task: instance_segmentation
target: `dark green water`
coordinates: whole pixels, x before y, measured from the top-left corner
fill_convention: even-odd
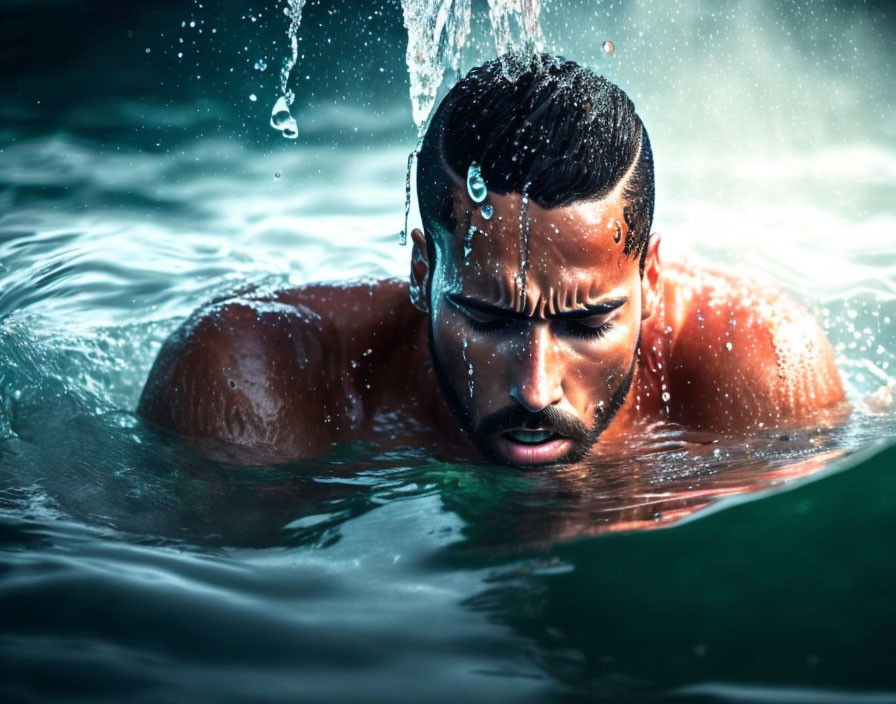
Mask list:
[[[348,446],[314,462],[241,470],[202,459],[132,415],[143,381],[161,342],[191,310],[216,295],[248,283],[273,287],[317,280],[405,274],[408,251],[396,244],[403,220],[405,162],[414,143],[399,4],[308,1],[300,34],[302,57],[295,71],[299,140],[284,140],[268,126],[287,29],[280,5],[229,3],[4,2],[0,112],[0,697],[5,701],[286,702],[607,701],[896,702],[892,636],[896,629],[896,414],[883,401],[896,364],[896,103],[893,11],[887,3],[545,2],[542,19],[548,47],[589,63],[630,91],[652,135],[658,174],[656,223],[671,256],[708,259],[786,288],[814,311],[830,335],[855,413],[842,429],[782,430],[736,441],[654,426],[632,441],[628,455],[543,474],[445,463],[431,447]],[[467,66],[491,51],[484,4],[474,3],[473,43],[463,57]],[[617,45],[612,57],[599,50],[607,37]]]

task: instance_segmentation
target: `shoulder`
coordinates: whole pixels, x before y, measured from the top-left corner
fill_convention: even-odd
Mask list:
[[[672,418],[690,426],[733,432],[817,418],[820,411],[843,404],[844,394],[831,347],[824,333],[809,311],[780,290],[727,273],[672,267],[666,274],[666,304],[672,330],[669,368]]]
[[[312,309],[269,301],[233,299],[200,309],[166,341],[151,371],[138,406],[139,414],[184,436],[217,440],[246,447],[286,449],[289,454],[316,449],[327,440],[326,435],[310,423],[301,439],[293,437],[295,426],[301,415],[298,403],[319,392],[328,377],[326,348],[328,333],[326,321]]]

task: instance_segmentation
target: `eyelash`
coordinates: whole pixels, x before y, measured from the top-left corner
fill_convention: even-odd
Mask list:
[[[588,326],[570,321],[566,324],[568,332],[574,336],[585,339],[599,339],[605,336],[608,331],[612,328],[612,322],[606,322],[597,326]]]
[[[499,330],[507,328],[512,321],[510,318],[496,318],[485,321],[478,321],[471,317],[467,317],[473,330],[486,333],[491,332],[495,332]]]

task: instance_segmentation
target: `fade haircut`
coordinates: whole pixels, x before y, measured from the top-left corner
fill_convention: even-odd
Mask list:
[[[544,209],[560,208],[579,201],[603,199],[621,185],[628,233],[624,245],[625,255],[640,256],[643,269],[654,208],[654,169],[649,138],[631,100],[619,87],[576,63],[547,54],[531,56],[506,55],[471,70],[444,98],[429,124],[418,156],[417,182],[420,211],[427,239],[438,248],[444,231],[454,231],[452,192],[453,183],[448,171],[465,180],[470,163],[477,162],[489,190],[501,194],[525,192]]]

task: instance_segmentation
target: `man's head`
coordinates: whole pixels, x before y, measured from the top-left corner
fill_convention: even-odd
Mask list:
[[[437,109],[425,136],[418,161],[418,196],[425,234],[415,230],[411,293],[416,305],[430,312],[432,358],[447,399],[480,450],[490,459],[517,465],[573,461],[585,455],[624,401],[635,372],[641,320],[649,315],[659,286],[656,241],[648,244],[653,207],[653,168],[649,140],[631,101],[614,85],[574,63],[543,55],[525,59],[505,57],[474,69],[452,89]]]

